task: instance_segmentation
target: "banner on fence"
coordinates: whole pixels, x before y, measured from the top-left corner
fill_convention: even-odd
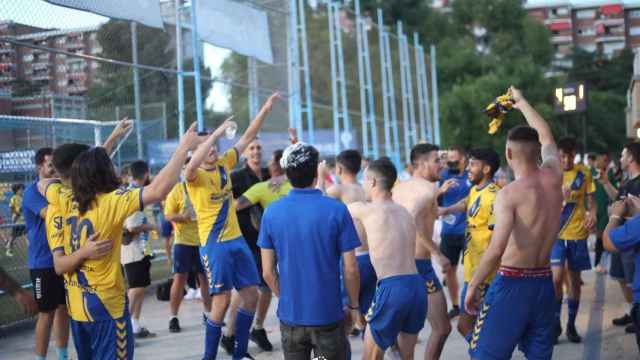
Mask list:
[[[134,1],[128,0],[119,0],[101,1],[95,0],[91,1],[83,0],[45,0],[50,3],[79,10],[91,12],[99,15],[126,20],[134,21],[147,26],[163,29],[163,23],[161,14],[160,5],[158,0],[138,0]]]

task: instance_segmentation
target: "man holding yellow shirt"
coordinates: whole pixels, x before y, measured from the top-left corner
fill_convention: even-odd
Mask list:
[[[184,182],[181,182],[175,185],[165,201],[164,213],[166,220],[173,223],[175,229],[174,244],[172,249],[173,281],[170,294],[170,307],[171,317],[169,323],[169,331],[173,333],[181,332],[178,316],[178,311],[184,295],[184,289],[189,273],[193,271],[197,274],[198,281],[200,286],[205,314],[211,311],[210,298],[207,293],[208,289],[206,276],[200,260],[199,251],[200,242],[198,232],[198,226],[195,220],[195,212]]]
[[[591,269],[587,240],[590,230],[596,225],[596,208],[593,196],[596,190],[590,170],[581,164],[574,164],[577,146],[575,138],[565,138],[557,142],[563,171],[563,182],[562,190],[564,198],[564,203],[561,215],[561,226],[559,235],[551,253],[551,264],[556,297],[556,337],[559,337],[562,332],[560,321],[563,293],[563,287],[565,272],[565,264],[568,268],[569,283],[568,306],[568,320],[566,334],[569,341],[575,343],[580,343],[581,339],[575,327],[575,319],[578,313],[581,291],[581,285],[580,272]]]
[[[265,181],[255,184],[244,193],[237,201],[236,210],[240,211],[248,207],[258,204],[265,210],[271,203],[280,199],[288,194],[292,187],[285,174],[279,164],[283,154],[283,150],[275,150],[268,165],[271,176],[270,180]]]

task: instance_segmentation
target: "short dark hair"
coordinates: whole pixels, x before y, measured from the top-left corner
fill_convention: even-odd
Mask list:
[[[595,153],[589,153],[587,156],[588,160],[593,161],[595,161],[597,154]]]
[[[449,147],[449,150],[458,152],[459,153],[464,156],[466,155],[466,153],[463,147],[459,145],[453,145]]]
[[[394,165],[390,159],[386,157],[383,157],[376,160],[372,161],[369,165],[367,169],[368,172],[375,174],[376,179],[380,182],[382,187],[387,191],[391,191],[397,179],[397,171]]]
[[[280,149],[273,151],[273,156],[274,160],[278,165],[278,166],[280,165],[280,161],[282,158],[284,150]]]
[[[336,158],[336,162],[346,168],[349,173],[354,174],[358,174],[361,168],[362,157],[359,151],[355,150],[343,150]]]
[[[438,151],[439,147],[436,145],[426,143],[422,143],[414,146],[411,150],[410,156],[410,160],[411,164],[415,166],[418,159],[434,151]]]
[[[99,194],[109,193],[117,189],[120,185],[120,180],[117,175],[110,158],[105,149],[101,147],[95,147],[78,155],[74,161],[71,170],[71,181],[74,199],[78,204],[78,209],[81,215],[87,212]]]
[[[38,149],[36,153],[35,154],[35,163],[38,167],[44,163],[46,155],[47,156],[52,156],[53,154],[53,149],[49,147],[45,147]]]
[[[635,162],[640,165],[640,143],[635,142],[631,142],[624,145],[624,149],[626,149],[629,153]]]
[[[508,133],[507,138],[508,141],[517,142],[530,143],[534,143],[539,144],[539,136],[537,131],[531,127],[523,125],[512,128]]]
[[[565,138],[561,138],[558,142],[558,149],[563,152],[568,154],[569,153],[576,153],[577,151],[577,142],[575,138],[571,137],[563,137]]]
[[[295,145],[290,145],[293,147],[287,155],[285,172],[292,186],[296,188],[306,188],[312,185],[317,176],[317,171],[319,160],[319,152],[311,145],[299,143]]]
[[[24,185],[20,183],[16,183],[11,185],[11,189],[14,194],[18,192],[20,190],[24,189]]]
[[[610,155],[608,151],[606,150],[600,150],[595,153],[596,156],[605,156],[609,157]]]
[[[62,178],[69,178],[71,175],[71,170],[74,160],[82,153],[89,150],[90,148],[87,144],[73,143],[68,143],[59,146],[54,150],[53,155],[53,163],[54,167],[58,173]]]
[[[483,162],[491,168],[490,172],[490,176],[492,179],[500,167],[500,157],[498,153],[494,150],[489,148],[478,148],[470,151],[469,155],[471,158],[479,160]]]
[[[144,180],[145,176],[149,173],[149,167],[147,163],[142,160],[138,160],[131,163],[129,169],[131,177],[136,180],[140,181]]]

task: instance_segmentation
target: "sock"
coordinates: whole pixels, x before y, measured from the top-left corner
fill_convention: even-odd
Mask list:
[[[625,303],[625,314],[629,314],[630,316],[632,308],[632,304],[628,303]]]
[[[237,313],[236,322],[235,340],[236,340],[234,353],[233,354],[233,359],[242,359],[247,352],[249,338],[249,334],[250,330],[254,317],[254,313],[244,309],[239,308]]]
[[[46,357],[41,356],[37,355],[36,355],[35,359],[38,360],[46,360]]]
[[[574,327],[575,325],[575,320],[578,312],[579,306],[579,300],[572,299],[568,299],[568,326]]]
[[[207,320],[206,326],[205,341],[205,349],[204,360],[215,360],[217,356],[217,352],[221,335],[222,324],[215,322],[211,320]]]
[[[58,360],[68,360],[68,352],[67,347],[56,347],[56,351],[58,356]]]
[[[560,298],[556,298],[555,311],[555,316],[556,322],[560,323],[561,315],[562,304],[563,300],[562,297]]]
[[[473,331],[470,332],[464,337],[468,344],[469,343],[470,345],[473,335]]]
[[[171,317],[170,315],[170,321],[174,319],[174,318],[177,319],[177,316],[172,315]]]
[[[261,330],[263,329],[263,325],[259,325],[256,323],[253,327],[253,329],[257,330]]]
[[[141,328],[139,321],[139,319],[131,318],[132,325],[132,329],[134,333],[136,333],[140,332]]]

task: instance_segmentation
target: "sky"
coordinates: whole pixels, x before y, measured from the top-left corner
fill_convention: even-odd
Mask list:
[[[8,20],[33,26],[47,28],[59,28],[63,29],[95,26],[108,21],[108,18],[90,13],[67,8],[50,4],[42,0],[0,0],[0,20]],[[221,65],[225,58],[230,52],[225,49],[219,48],[205,43],[203,47],[204,64],[211,69],[212,75],[217,76],[220,72]],[[228,91],[224,84],[215,83],[211,94],[206,100],[206,107],[211,108],[216,111],[225,111],[229,110]]]

